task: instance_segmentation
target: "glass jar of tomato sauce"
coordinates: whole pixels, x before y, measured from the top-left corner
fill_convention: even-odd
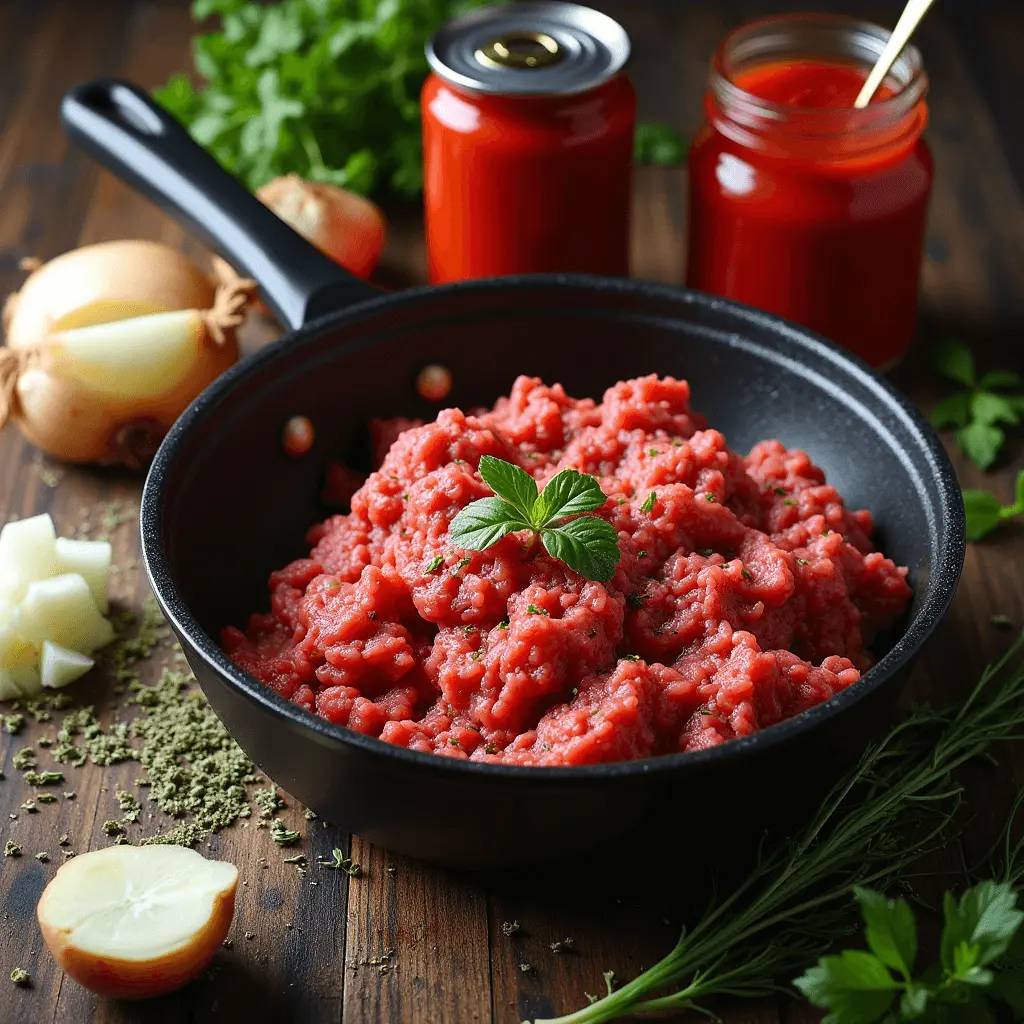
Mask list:
[[[854,100],[890,35],[885,29],[843,16],[801,14],[770,18],[745,25],[728,36],[714,57],[705,102],[707,120],[693,141],[690,157],[689,287],[737,300],[798,322],[852,350],[877,367],[890,367],[906,352],[916,334],[919,281],[933,160],[922,134],[927,121],[927,80],[917,48],[907,47],[873,101],[863,110],[854,109]]]

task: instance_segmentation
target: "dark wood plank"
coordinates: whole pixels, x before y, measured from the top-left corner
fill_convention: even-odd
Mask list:
[[[486,900],[483,886],[478,881],[394,855],[356,836],[353,840],[353,858],[363,865],[367,875],[353,891],[348,908],[344,1023],[349,1024],[388,1024],[395,1020],[412,1024],[458,1024],[491,1019]]]

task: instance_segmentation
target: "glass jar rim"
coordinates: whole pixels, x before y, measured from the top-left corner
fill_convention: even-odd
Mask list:
[[[848,45],[845,51],[826,52],[797,48],[792,52],[812,59],[832,57],[860,64],[869,70],[892,35],[889,30],[869,21],[841,14],[798,13],[767,17],[747,22],[731,31],[721,43],[713,58],[709,86],[714,97],[731,118],[749,127],[772,125],[775,131],[793,119],[799,119],[804,134],[811,128],[814,134],[826,136],[881,129],[897,124],[914,112],[927,93],[928,81],[919,49],[911,43],[906,46],[885,81],[899,86],[893,94],[862,109],[852,107],[800,107],[765,99],[738,86],[733,79],[739,61],[747,58],[749,67],[770,62],[772,45],[778,46],[786,34],[808,33],[819,40],[829,36]],[[759,55],[762,60],[748,60]]]

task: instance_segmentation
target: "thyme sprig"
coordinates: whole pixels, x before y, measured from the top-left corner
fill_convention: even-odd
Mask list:
[[[683,930],[674,948],[661,961],[615,991],[577,1012],[535,1024],[596,1024],[631,1014],[699,1008],[706,999],[723,996],[758,998],[786,988],[786,983],[828,949],[838,928],[848,923],[853,886],[884,888],[921,855],[943,844],[952,834],[962,791],[953,773],[997,743],[1024,739],[1024,634],[1000,661],[988,667],[965,701],[940,709],[925,706],[917,709],[868,750],[826,797],[812,821],[790,841],[765,842],[753,872],[725,898],[715,898],[691,930]]]

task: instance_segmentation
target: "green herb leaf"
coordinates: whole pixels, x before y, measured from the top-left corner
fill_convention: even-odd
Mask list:
[[[485,498],[473,502],[461,510],[452,521],[449,528],[449,536],[454,544],[466,550],[485,550],[513,531],[532,528],[530,521],[522,516],[518,510],[501,498]]]
[[[422,189],[419,94],[429,69],[423,51],[428,38],[451,16],[482,4],[484,0],[285,0],[271,5],[237,0],[194,0],[191,13],[197,22],[216,15],[222,24],[193,41],[193,63],[206,83],[196,90],[184,75],[175,75],[156,94],[158,99],[216,159],[253,189],[280,175],[296,173],[306,179],[339,185],[364,193],[388,190],[412,197]]]
[[[603,582],[611,580],[620,557],[617,532],[607,521],[596,517],[588,516],[573,520],[560,526],[547,529],[542,534],[543,545],[552,556],[561,560],[587,579]]]
[[[479,463],[479,473],[483,480],[489,485],[496,495],[514,508],[519,514],[522,520],[529,525],[535,522],[533,515],[538,496],[537,484],[533,477],[521,468],[503,460],[488,456],[482,456]]]
[[[969,422],[971,414],[971,397],[969,393],[959,392],[945,398],[936,404],[931,413],[930,420],[935,429],[941,429],[954,426],[963,428]]]
[[[657,500],[656,493],[652,491],[645,500],[641,506],[641,511],[648,514],[653,511]]]
[[[866,927],[866,937],[869,948],[882,963],[903,975],[908,981],[911,977],[917,952],[917,941],[916,926],[912,910],[905,900],[890,900],[880,893],[866,888],[854,887],[854,893],[859,903]]]
[[[993,371],[983,375],[978,382],[978,389],[985,390],[1018,387],[1024,383],[1017,373],[1010,371]]]
[[[1017,895],[1009,884],[986,881],[964,892],[958,904],[951,894],[946,894],[943,907],[945,921],[941,943],[941,963],[947,972],[963,980],[968,980],[967,976],[972,969],[989,965],[1008,950],[1011,941],[1024,921],[1024,913],[1017,908]]]
[[[975,367],[973,355],[969,347],[962,342],[951,339],[946,339],[938,344],[930,353],[930,364],[936,372],[968,388],[975,387]]]
[[[977,541],[982,539],[998,526],[1002,519],[1002,505],[996,497],[987,491],[979,489],[966,489],[962,492],[966,518],[966,532],[969,541]]]
[[[957,431],[956,439],[958,444],[969,458],[982,470],[988,469],[995,461],[1005,438],[1004,432],[998,427],[973,420],[965,427]]]
[[[653,164],[665,166],[677,165],[683,163],[686,157],[686,142],[682,135],[668,124],[649,122],[636,125],[634,148],[634,159],[639,164]]]
[[[581,473],[572,468],[560,472],[548,482],[534,504],[532,514],[534,526],[539,529],[556,520],[600,509],[608,500],[595,477]]]
[[[444,557],[441,553],[434,556],[431,560],[424,565],[423,571],[425,575],[435,572],[444,562]]]
[[[1002,423],[1010,425],[1018,425],[1019,417],[1012,401],[1005,397],[991,392],[978,390],[971,397],[971,414],[975,421],[987,425]]]
[[[846,950],[840,955],[821,958],[817,964],[794,982],[795,987],[813,1004],[829,1010],[828,1024],[872,1024],[883,1019],[894,1001],[898,986],[883,963],[873,954],[856,950]]]
[[[459,512],[450,525],[449,534],[454,543],[468,550],[484,550],[511,532],[526,529],[542,539],[547,551],[588,579],[609,580],[620,557],[616,531],[605,521],[591,515],[566,522],[568,516],[579,516],[604,505],[607,500],[596,478],[571,470],[561,471],[538,495],[535,481],[519,467],[489,456],[480,459],[480,473],[498,496],[474,501]]]

